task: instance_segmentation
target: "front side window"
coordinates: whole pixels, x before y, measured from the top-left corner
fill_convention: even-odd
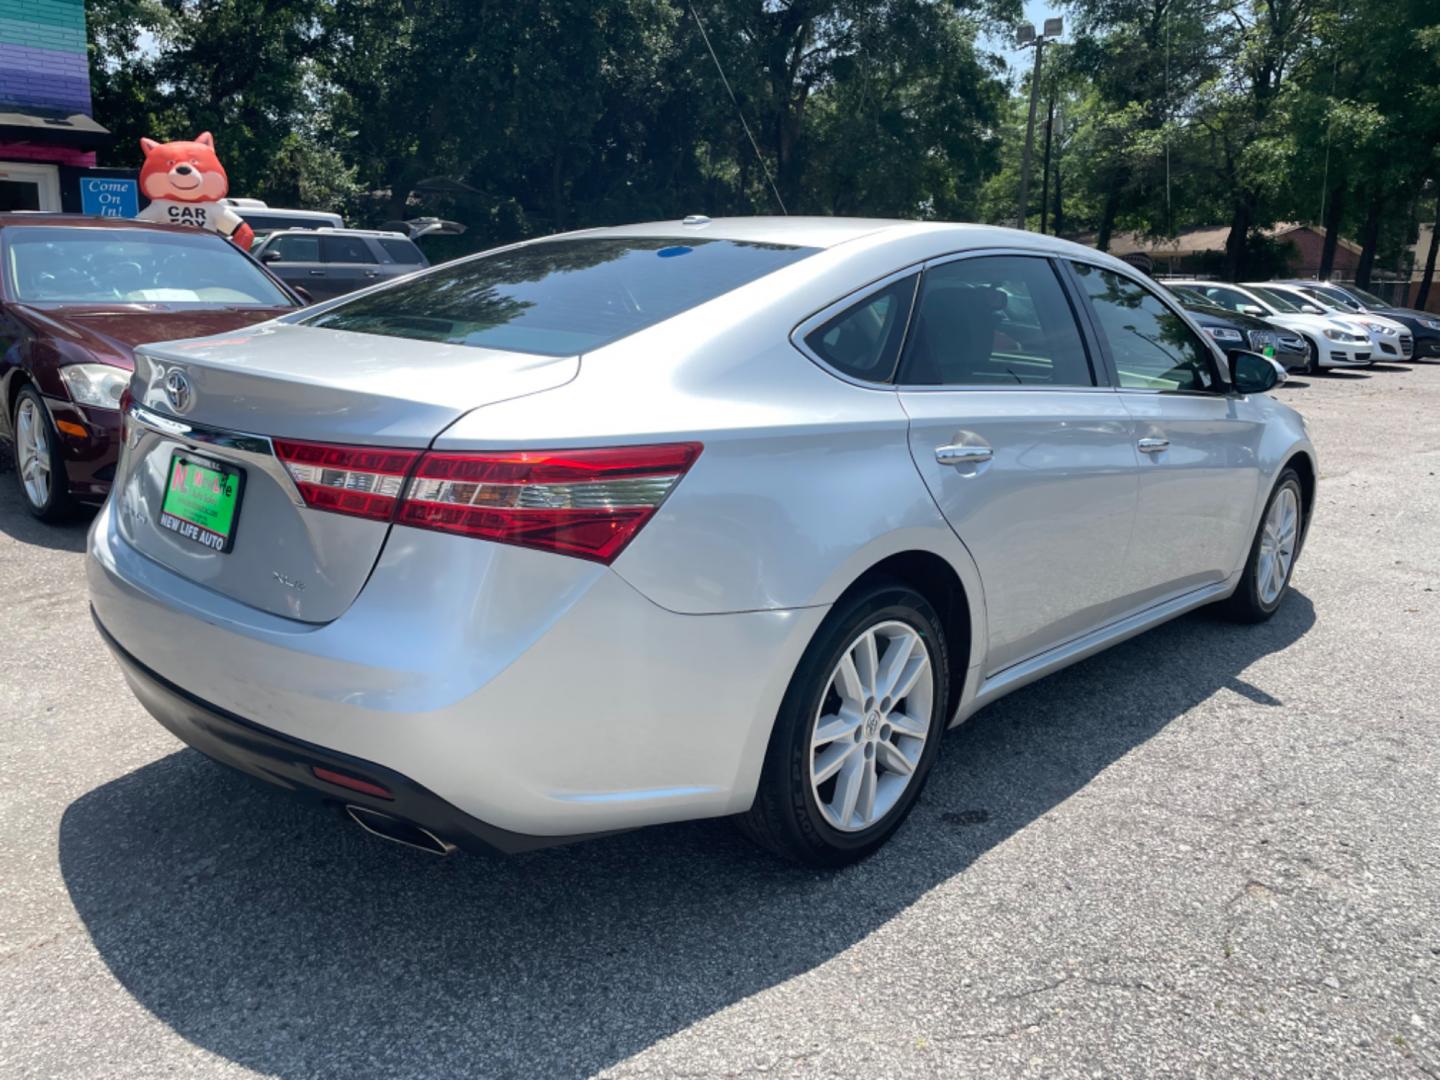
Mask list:
[[[284,235],[274,239],[266,249],[266,254],[272,251],[278,252],[281,261],[290,262],[320,262],[319,236]]]
[[[451,263],[357,297],[303,321],[310,326],[554,356],[568,356],[597,349],[772,273],[813,253],[816,249],[781,244],[695,238],[675,239],[619,236],[540,241]]]
[[[910,313],[918,274],[913,274],[888,285],[848,308],[805,336],[805,344],[837,371],[866,382],[887,382],[892,377]]]
[[[1111,350],[1121,387],[1175,391],[1211,391],[1221,388],[1215,373],[1213,353],[1188,325],[1153,293],[1131,279],[1111,271],[1076,262],[1073,267],[1099,327]]]
[[[1095,382],[1081,334],[1054,268],[1046,258],[1025,256],[987,256],[947,262],[924,272],[898,379],[902,384],[980,387],[1029,386],[1093,386]]]
[[[199,234],[165,229],[26,226],[6,228],[4,270],[11,294],[20,301],[84,304],[126,302],[164,303],[172,305],[293,307],[293,303],[270,278],[227,240],[216,234]]]

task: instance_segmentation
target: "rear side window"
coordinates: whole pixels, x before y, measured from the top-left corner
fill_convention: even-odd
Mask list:
[[[1096,384],[1079,328],[1053,266],[1043,257],[993,256],[953,261],[925,271],[898,380],[903,384],[984,387],[1026,386],[1092,386]]]
[[[829,365],[844,374],[868,382],[888,382],[893,374],[910,313],[918,274],[912,274],[877,291],[830,319],[805,337],[805,344]]]
[[[713,239],[670,239],[635,237],[593,237],[538,242],[449,264],[364,295],[305,320],[310,325],[350,331],[565,357],[599,348],[719,296],[810,255],[815,249],[775,244]]]
[[[377,260],[363,239],[359,237],[325,235],[320,238],[324,262],[332,263],[373,263]]]
[[[1085,264],[1073,263],[1073,267],[1113,357],[1121,387],[1167,391],[1214,391],[1220,389],[1210,348],[1169,308],[1156,295],[1126,276]]]
[[[396,263],[410,265],[421,265],[424,261],[423,255],[415,244],[409,240],[403,239],[380,239],[379,243],[384,250]]]

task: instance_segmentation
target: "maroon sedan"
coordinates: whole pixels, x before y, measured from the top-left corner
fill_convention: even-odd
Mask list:
[[[266,320],[303,305],[300,298],[248,255],[213,232],[112,218],[0,214],[0,437],[13,441],[16,475],[27,506],[41,520],[61,520],[79,503],[103,501],[114,474],[119,443],[119,401],[133,369],[132,348],[138,344],[218,333]]]

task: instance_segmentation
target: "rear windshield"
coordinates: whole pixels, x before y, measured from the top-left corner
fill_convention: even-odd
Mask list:
[[[594,237],[539,242],[454,263],[357,298],[304,320],[307,325],[389,336],[566,357],[599,348],[712,299],[812,254],[816,249],[728,240]]]

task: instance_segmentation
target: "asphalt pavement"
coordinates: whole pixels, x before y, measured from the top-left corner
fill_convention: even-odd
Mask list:
[[[790,869],[753,850],[722,820],[666,827],[520,857],[438,859],[375,841],[330,813],[288,800],[181,747],[134,702],[88,620],[83,571],[83,526],[44,528],[23,512],[6,462],[0,483],[0,1077],[707,1077],[711,1076],[1440,1077],[1440,391],[1440,364],[1368,372],[1298,378],[1275,392],[1306,414],[1323,466],[1318,511],[1286,606],[1268,625],[1240,628],[1197,612],[1004,699],[949,736],[919,808],[886,850],[836,875]]]

